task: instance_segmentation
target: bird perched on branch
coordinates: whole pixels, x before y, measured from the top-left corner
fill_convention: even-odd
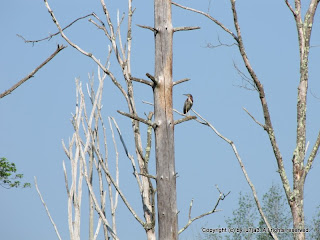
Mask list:
[[[188,97],[185,102],[184,104],[183,111],[184,114],[188,113],[191,108],[192,108],[193,102],[193,98],[191,94],[182,94]]]

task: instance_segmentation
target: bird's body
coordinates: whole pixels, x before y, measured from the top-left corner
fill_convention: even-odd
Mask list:
[[[191,108],[192,108],[193,102],[193,98],[191,94],[183,94],[186,95],[188,97],[185,102],[184,104],[183,111],[184,114],[188,113]]]

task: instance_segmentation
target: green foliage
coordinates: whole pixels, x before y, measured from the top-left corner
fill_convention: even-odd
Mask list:
[[[267,230],[266,226],[263,221],[257,209],[256,204],[252,195],[248,193],[244,194],[240,192],[238,203],[238,208],[233,211],[233,216],[226,219],[226,229],[242,230],[242,232],[226,233],[218,234],[220,233],[206,233],[204,239],[209,240],[267,240],[272,239],[267,232],[263,232],[263,229]],[[285,229],[292,228],[292,219],[289,207],[282,190],[279,186],[272,185],[268,192],[264,194],[262,201],[262,208],[272,228]],[[293,239],[292,233],[276,233],[281,240]],[[318,226],[319,232],[320,217],[320,213],[319,211],[318,222]],[[257,229],[261,232],[252,232]],[[314,239],[320,240],[320,238],[311,238]]]
[[[292,224],[292,218],[289,207],[287,203],[286,199],[283,195],[283,192],[280,187],[273,184],[267,193],[264,194],[262,202],[262,207],[263,211],[271,226],[271,228],[278,229],[287,229],[291,228]],[[278,235],[279,239],[288,240],[293,238],[292,233],[283,233],[279,232]],[[257,235],[257,240],[272,240],[273,238],[267,233],[262,233]],[[259,224],[259,229],[266,228],[266,225],[261,217]]]
[[[255,223],[257,219],[257,213],[254,200],[253,200],[252,196],[247,193],[243,195],[240,191],[240,193],[238,203],[239,205],[238,209],[234,210],[233,213],[233,217],[226,220],[227,225],[228,229],[243,229],[253,228],[255,227]],[[231,240],[240,240],[244,239],[249,240],[254,239],[254,233],[240,232],[235,232],[230,236],[226,236],[226,239]]]
[[[0,158],[0,186],[1,186],[8,189],[11,188],[17,188],[21,185],[20,180],[21,179],[23,178],[23,174],[15,174],[17,170],[15,164],[13,163],[8,162],[6,158]],[[31,184],[29,183],[24,183],[22,187],[24,188],[29,187],[31,187]]]
[[[311,222],[310,230],[311,230],[310,234],[307,235],[307,239],[314,240],[320,240],[320,204],[317,208],[317,211]]]

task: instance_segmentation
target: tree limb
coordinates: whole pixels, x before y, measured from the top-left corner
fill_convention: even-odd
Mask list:
[[[46,6],[50,14],[53,21],[59,30],[59,31],[61,35],[68,43],[70,45],[84,55],[92,59],[106,74],[110,77],[113,82],[118,88],[126,99],[127,102],[129,102],[129,100],[126,92],[110,71],[100,63],[100,62],[92,53],[84,51],[84,50],[77,45],[72,42],[64,33],[61,27],[49,5],[47,0],[44,0]]]
[[[295,18],[296,16],[296,14],[294,10],[290,4],[288,0],[285,0],[285,2],[288,7],[292,13]]]
[[[146,75],[154,84],[155,86],[157,84],[156,80],[154,76],[148,73],[146,73]]]
[[[24,78],[19,81],[19,82],[14,85],[9,89],[0,94],[0,99],[10,94],[17,88],[36,74],[38,71],[39,70],[56,56],[59,52],[65,48],[67,47],[65,46],[57,44],[57,49],[42,63],[37,67],[29,74]]]
[[[304,176],[305,178],[311,168],[312,167],[313,161],[316,156],[319,149],[320,143],[320,131],[319,131],[317,139],[314,145],[307,162],[306,166],[304,170]]]
[[[201,28],[198,26],[194,26],[196,27],[177,27],[173,29],[174,32],[183,31],[196,30]]]
[[[196,217],[192,218],[191,219],[191,214],[193,203],[193,198],[191,201],[189,209],[188,220],[187,224],[181,229],[179,230],[178,234],[180,234],[190,226],[192,222],[199,219],[203,217],[211,214],[215,212],[220,211],[216,209],[218,206],[221,200],[224,200],[225,198],[230,192],[229,191],[226,195],[220,192],[220,190],[219,189],[220,194],[218,199],[212,210],[206,213],[204,213]]]
[[[176,125],[182,123],[186,121],[192,120],[198,118],[195,116],[187,116],[187,117],[174,121],[174,125]]]
[[[117,110],[118,113],[125,116],[138,121],[150,126],[152,126],[154,128],[156,127],[156,123],[152,123],[152,122],[139,117],[135,115],[123,112],[119,110]]]
[[[141,83],[148,85],[152,87],[154,87],[154,83],[140,78],[137,78],[130,76],[130,80]]]
[[[225,141],[231,146],[236,157],[238,161],[242,171],[252,191],[253,196],[255,200],[258,210],[265,223],[269,230],[270,228],[271,230],[271,226],[268,221],[262,209],[262,207],[259,201],[256,190],[248,175],[244,165],[240,156],[234,143],[230,140],[218,132],[214,126],[212,125],[205,119],[193,109],[191,109],[194,113],[206,123],[206,125],[210,127],[215,133],[217,135]],[[275,233],[271,232],[270,233],[274,239],[278,240],[278,239]]]
[[[59,232],[55,223],[52,218],[47,206],[43,199],[40,191],[37,184],[37,180],[35,176],[34,178],[35,186],[38,193],[41,201],[45,208],[48,216],[54,228],[56,233],[59,240],[61,240],[61,238]]]
[[[137,26],[145,29],[148,29],[154,32],[154,34],[157,34],[158,32],[158,30],[152,27],[143,25],[136,24]]]
[[[192,79],[186,78],[173,82],[173,86],[174,86],[181,83],[191,80]]]

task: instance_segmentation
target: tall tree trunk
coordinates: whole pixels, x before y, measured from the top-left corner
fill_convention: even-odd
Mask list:
[[[176,204],[176,177],[175,168],[174,145],[174,124],[172,106],[172,51],[173,29],[171,19],[171,0],[154,0],[155,22],[155,81],[157,82],[154,88],[154,104],[155,121],[157,125],[155,132],[156,156],[157,188],[158,227],[159,235],[159,240],[174,240],[178,239],[177,209]]]

